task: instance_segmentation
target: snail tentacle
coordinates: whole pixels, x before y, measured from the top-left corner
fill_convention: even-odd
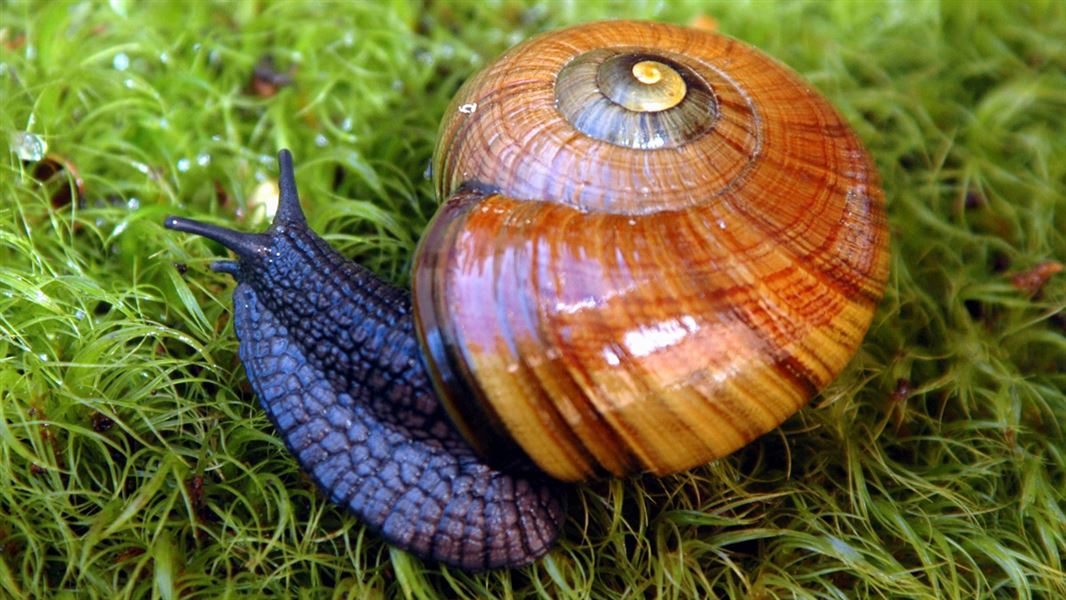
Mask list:
[[[214,269],[234,275],[239,284],[234,294],[234,324],[240,343],[240,356],[259,401],[299,463],[330,496],[390,543],[424,557],[472,570],[525,565],[545,553],[556,538],[563,519],[557,484],[544,478],[507,475],[481,462],[451,423],[435,397],[415,339],[409,295],[335,252],[308,228],[299,206],[287,151],[280,154],[282,203],[274,225],[264,234],[244,234],[183,219],[168,218],[167,227],[204,235],[228,246],[239,259],[215,264]]]

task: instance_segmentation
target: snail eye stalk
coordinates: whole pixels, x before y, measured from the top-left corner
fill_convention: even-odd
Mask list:
[[[297,189],[291,152],[285,148],[278,153],[279,177],[279,203],[277,212],[273,223],[275,227],[279,225],[294,225],[306,224],[306,218],[302,210]]]

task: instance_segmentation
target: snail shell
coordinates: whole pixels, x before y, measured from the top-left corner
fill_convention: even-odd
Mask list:
[[[443,199],[472,184],[482,192],[456,194],[435,216],[420,244],[412,277],[416,324],[436,388],[462,433],[486,456],[525,455],[552,477],[575,481],[598,473],[677,472],[731,452],[780,424],[834,378],[855,352],[871,320],[887,276],[888,235],[877,173],[859,140],[831,105],[793,72],[762,53],[729,37],[655,23],[603,22],[547,33],[512,49],[461,88],[442,127],[434,161],[435,186]]]

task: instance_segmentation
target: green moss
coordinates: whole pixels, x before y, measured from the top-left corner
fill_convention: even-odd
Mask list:
[[[1066,275],[1053,276],[1035,297],[1014,288],[1010,275],[1049,260],[1066,261],[1066,4],[1054,1],[1025,3],[932,2],[652,3],[517,3],[343,4],[119,2],[0,3],[0,134],[9,146],[16,132],[31,131],[74,167],[83,182],[83,203],[60,200],[77,186],[68,175],[41,182],[13,152],[0,156],[0,587],[19,598],[78,591],[88,597],[224,597],[301,591],[305,596],[818,597],[971,598],[981,596],[1060,598],[1066,596],[1066,315]],[[401,283],[417,238],[436,205],[424,176],[439,119],[456,87],[487,59],[536,31],[603,17],[647,17],[686,24],[699,13],[715,17],[724,32],[749,41],[798,69],[833,100],[866,141],[883,174],[894,238],[891,284],[866,343],[847,371],[812,406],[732,457],[676,477],[592,482],[573,494],[563,543],[548,558],[525,570],[472,576],[427,565],[387,547],[316,493],[272,432],[243,379],[229,317],[230,280],[205,269],[221,247],[162,229],[163,215],[178,212],[255,229],[264,225],[248,204],[258,180],[272,177],[275,150],[292,147],[312,224],[347,254]],[[296,81],[269,98],[249,93],[250,72],[267,53]]]

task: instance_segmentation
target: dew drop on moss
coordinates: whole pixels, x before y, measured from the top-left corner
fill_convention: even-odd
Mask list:
[[[44,139],[32,133],[23,131],[15,131],[10,136],[10,140],[11,148],[21,160],[33,162],[39,161],[44,157],[47,152],[48,146]]]

